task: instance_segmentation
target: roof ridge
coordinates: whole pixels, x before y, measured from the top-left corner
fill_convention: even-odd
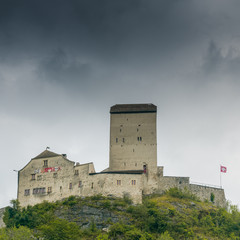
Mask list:
[[[44,151],[35,157],[31,159],[47,158],[52,157],[61,156],[61,154],[59,154],[46,150],[44,150]]]

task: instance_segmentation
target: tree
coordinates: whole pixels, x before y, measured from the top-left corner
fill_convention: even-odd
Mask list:
[[[31,240],[35,239],[32,232],[29,228],[22,226],[21,226],[18,228],[14,227],[9,229],[4,228],[0,229],[0,240]]]
[[[76,240],[80,239],[81,232],[79,228],[76,223],[70,222],[64,219],[60,219],[58,218],[53,221],[47,224],[40,226],[39,229],[41,233],[40,234],[44,239],[49,240],[72,240],[72,239]]]

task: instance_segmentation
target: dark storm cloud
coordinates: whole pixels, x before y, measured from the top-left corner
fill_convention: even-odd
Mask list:
[[[39,75],[39,79],[52,82],[66,83],[71,86],[73,82],[82,82],[82,83],[86,82],[90,80],[92,70],[90,65],[91,64],[78,62],[76,59],[69,59],[69,56],[61,49],[56,49],[52,54],[41,61],[38,70],[37,74]]]
[[[120,1],[99,1],[95,0],[85,1],[79,1],[75,0],[71,1],[28,1],[8,1],[2,4],[0,15],[1,36],[0,40],[2,44],[1,55],[5,55],[12,56],[12,61],[15,55],[25,58],[28,54],[32,57],[36,57],[36,54],[46,54],[58,47],[76,54],[81,54],[82,57],[90,57],[123,64],[129,64],[130,61],[139,59],[141,56],[141,63],[150,64],[157,59],[170,57],[174,58],[174,53],[179,47],[186,48],[191,43],[199,41],[202,34],[208,35],[212,30],[210,17],[203,4],[199,4],[195,1],[169,1],[165,0],[153,1],[126,0]],[[212,15],[213,21],[217,20]]]
[[[74,155],[78,161],[79,155],[85,161],[93,161],[99,170],[108,158],[109,106],[118,103],[133,103],[152,102],[158,106],[159,122],[160,162],[172,169],[174,175],[183,174],[187,176],[191,173],[200,179],[206,179],[195,166],[200,163],[207,165],[216,163],[213,159],[231,158],[234,151],[236,160],[239,155],[238,145],[240,132],[237,126],[239,118],[239,66],[240,62],[239,45],[240,27],[239,0],[70,0],[0,0],[0,115],[2,159],[11,159],[4,162],[5,166],[0,174],[2,179],[11,178],[4,170],[16,167],[16,158],[19,169],[25,165],[28,160],[49,144]],[[16,187],[16,181],[10,186],[0,186],[4,197],[7,190]],[[207,169],[210,180],[214,179],[210,167]],[[96,143],[93,150],[90,143],[94,139]],[[5,199],[5,206],[10,199]],[[223,151],[222,145],[226,146]]]
[[[232,47],[228,47],[225,51],[220,47],[213,41],[212,40],[209,44],[208,50],[206,55],[204,59],[203,67],[204,71],[208,74],[226,74],[224,75],[230,74],[234,76],[235,77],[239,75],[240,71],[240,54],[239,50]]]

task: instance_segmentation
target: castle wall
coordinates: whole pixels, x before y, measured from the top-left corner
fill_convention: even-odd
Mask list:
[[[74,174],[74,165],[75,163],[66,159],[62,156],[55,156],[57,157],[38,159],[32,159],[23,169],[19,171],[18,197],[18,199],[22,206],[31,205],[41,202],[44,200],[50,201],[53,199],[57,200],[65,197],[68,195],[69,184],[69,180]],[[48,164],[44,166],[44,161],[48,161]]]
[[[84,197],[85,196],[93,196],[91,195],[101,194],[105,196],[111,196],[118,197],[122,198],[125,195],[129,197],[133,200],[134,203],[142,203],[142,193],[143,185],[142,174],[112,174],[106,173],[108,174],[98,174],[91,176],[90,174],[89,178],[93,181],[96,188],[89,190],[85,189],[85,192],[83,192]]]
[[[224,207],[226,206],[226,202],[225,198],[224,189],[211,187],[207,186],[198,185],[194,184],[190,184],[188,187],[191,192],[197,196],[198,196],[201,201],[208,200],[206,201],[211,201],[211,194],[214,194],[214,201],[215,205],[219,206]]]
[[[134,203],[141,203],[142,199],[142,193],[143,185],[142,174],[110,174],[108,173],[96,174],[92,163],[74,166],[74,162],[68,160],[61,156],[45,159],[37,159],[31,160],[27,166],[19,172],[19,178],[18,199],[22,207],[39,203],[45,200],[49,202],[63,199],[72,195],[83,196],[91,196],[99,194],[106,196],[122,197],[126,194],[133,199]],[[44,161],[48,160],[48,166],[43,166]]]
[[[110,171],[119,170],[136,170],[143,169],[145,164],[149,172],[156,172],[157,164],[157,154],[156,131],[156,112],[148,112],[146,113],[125,113],[111,114],[110,139],[110,160],[109,167]]]
[[[225,207],[226,205],[226,201],[224,191],[223,189],[202,185],[190,184],[189,179],[189,177],[181,177],[167,176],[163,176],[163,168],[159,166],[158,170],[160,175],[158,175],[158,189],[155,191],[158,193],[163,193],[168,189],[176,187],[183,190],[188,189],[191,193],[195,195],[202,201],[211,201],[211,194],[214,194],[214,204],[221,207]]]
[[[158,191],[159,193],[163,193],[165,191],[171,188],[178,187],[176,188],[184,189],[184,188],[189,186],[189,177],[182,177],[166,176],[162,176],[164,177],[159,177],[158,182]]]

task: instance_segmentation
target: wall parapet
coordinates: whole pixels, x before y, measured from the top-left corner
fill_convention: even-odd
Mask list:
[[[207,187],[219,189],[223,189],[221,186],[208,184],[196,182],[192,182],[191,180],[190,184],[197,185],[205,187]]]
[[[205,186],[193,184],[189,184],[189,190],[198,197],[202,201],[208,200],[206,201],[211,201],[216,205],[222,207],[226,207],[226,201],[225,196],[224,189],[220,188],[216,188],[208,186]],[[210,199],[212,198],[213,195],[214,197],[214,199]]]

